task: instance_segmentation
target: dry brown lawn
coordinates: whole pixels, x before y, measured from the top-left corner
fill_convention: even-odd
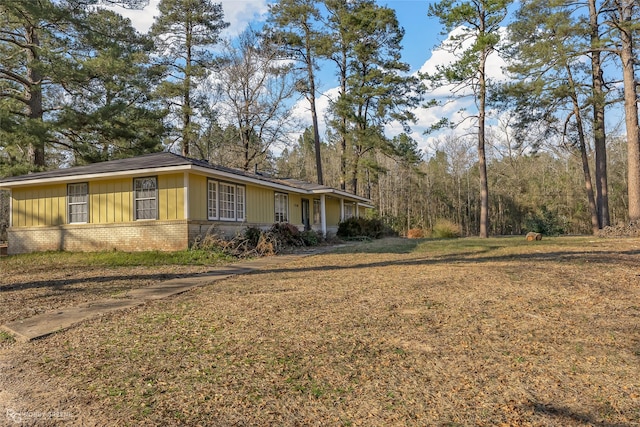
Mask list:
[[[0,423],[21,416],[25,425],[227,426],[300,425],[361,426],[413,425],[418,426],[640,426],[640,239],[604,239],[573,237],[527,242],[523,238],[463,239],[452,241],[387,239],[353,246],[198,288],[178,296],[101,318],[32,343],[16,343],[4,337],[0,358]],[[25,298],[0,293],[5,321],[24,309],[3,307],[24,300],[37,309],[38,299],[16,286],[14,292],[25,292]],[[85,290],[93,293],[111,283],[97,280]],[[70,280],[81,272],[71,271]]]

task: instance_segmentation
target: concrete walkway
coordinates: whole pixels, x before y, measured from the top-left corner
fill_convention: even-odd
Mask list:
[[[69,328],[81,322],[98,317],[107,313],[143,305],[147,301],[159,299],[182,293],[196,287],[205,285],[241,274],[245,274],[265,268],[280,265],[308,256],[328,251],[333,248],[322,248],[314,250],[296,254],[265,257],[215,268],[207,273],[160,282],[150,286],[131,290],[122,298],[111,298],[94,301],[73,307],[65,308],[44,313],[25,319],[15,321],[5,324],[1,328],[14,335],[18,341],[28,341],[40,338]]]

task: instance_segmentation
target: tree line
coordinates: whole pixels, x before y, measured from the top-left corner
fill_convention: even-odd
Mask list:
[[[221,5],[207,0],[160,0],[159,13],[148,34],[139,34],[128,19],[96,5],[97,0],[0,0],[0,176],[126,157],[166,149],[219,164],[322,183],[371,198],[381,216],[400,232],[417,227],[430,228],[438,218],[452,220],[468,235],[513,234],[542,224],[558,232],[592,232],[617,221],[640,221],[640,141],[638,131],[636,55],[640,7],[632,0],[590,0],[549,2],[496,0],[442,0],[430,5],[429,14],[439,20],[447,37],[440,47],[455,54],[456,60],[429,74],[413,75],[401,56],[404,33],[393,9],[371,0],[281,0],[272,4],[264,27],[248,29],[232,41],[220,37],[228,26]],[[410,134],[417,108],[432,108],[456,98],[470,98],[476,105],[459,124],[443,119],[428,124],[438,136],[430,153],[422,152]],[[339,83],[322,118],[319,108],[319,69],[331,67]],[[492,80],[486,64],[495,55],[507,58],[506,81]],[[296,122],[291,108],[296,99],[308,104],[310,128]],[[606,129],[615,114],[624,115],[624,133]],[[143,7],[141,0],[113,1],[128,7]],[[451,94],[447,99],[430,99],[442,87]],[[469,136],[444,129],[471,129]],[[319,121],[324,118],[328,130],[321,135]],[[302,131],[300,138],[291,143],[291,134]],[[389,135],[392,123],[400,131]]]

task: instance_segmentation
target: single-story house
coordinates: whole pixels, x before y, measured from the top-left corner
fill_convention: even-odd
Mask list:
[[[0,190],[10,190],[10,224],[8,230],[8,253],[13,254],[50,250],[90,251],[115,249],[125,251],[154,250],[182,250],[188,248],[197,237],[204,234],[213,226],[223,234],[232,235],[249,226],[266,228],[277,222],[288,222],[301,229],[313,229],[324,235],[336,232],[340,221],[353,216],[361,216],[372,207],[371,200],[326,186],[290,179],[282,179],[220,166],[170,153],[163,152],[81,166],[0,179]]]

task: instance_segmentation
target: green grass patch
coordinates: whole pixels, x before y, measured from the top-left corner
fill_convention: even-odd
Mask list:
[[[585,249],[595,247],[600,240],[592,236],[552,237],[544,237],[542,241],[529,242],[522,236],[509,236],[505,237],[479,238],[475,237],[454,239],[426,238],[421,239],[387,238],[366,242],[354,243],[335,249],[334,253],[352,254],[356,253],[387,254],[427,254],[437,256],[452,255],[470,257],[485,255],[509,257],[531,252],[531,248],[535,248],[534,252],[554,250],[560,252],[569,248],[573,251],[584,246]]]
[[[46,252],[16,255],[0,259],[0,263],[8,267],[18,267],[22,265],[81,266],[112,267],[152,266],[165,265],[214,265],[232,262],[234,258],[221,252],[205,250],[186,250],[184,251],[169,252],[155,251],[133,252],[109,251],[83,253],[79,252]]]
[[[11,344],[15,342],[15,339],[13,335],[5,331],[0,330],[0,345],[5,344]]]

